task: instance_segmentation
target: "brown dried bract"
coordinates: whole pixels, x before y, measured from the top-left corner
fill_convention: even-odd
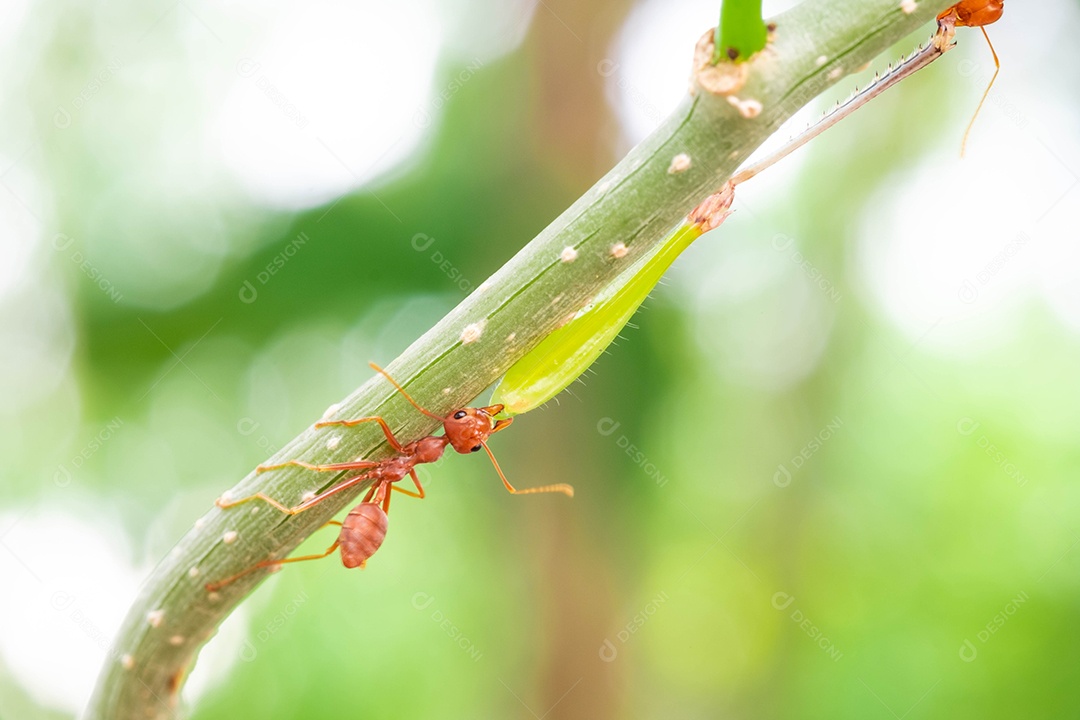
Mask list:
[[[734,184],[729,180],[720,191],[710,196],[692,210],[688,216],[689,221],[693,224],[699,226],[703,233],[714,229],[720,225],[732,211],[731,207],[734,197]]]
[[[738,91],[744,86],[749,75],[749,63],[723,62],[713,65],[714,42],[715,28],[709,30],[700,38],[695,47],[691,88],[693,94],[698,86],[714,95],[729,95]]]

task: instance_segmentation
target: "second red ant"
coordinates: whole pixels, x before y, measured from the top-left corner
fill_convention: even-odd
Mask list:
[[[383,369],[371,362],[371,367],[382,374],[418,411],[443,423],[444,435],[428,436],[404,445],[399,442],[384,419],[378,416],[319,422],[314,427],[340,426],[349,427],[368,422],[378,423],[391,446],[397,454],[380,461],[357,460],[350,462],[317,465],[296,460],[256,468],[259,473],[288,466],[297,466],[320,472],[337,472],[358,470],[362,472],[295,506],[288,507],[261,492],[235,501],[219,499],[216,504],[225,509],[255,500],[262,500],[284,513],[294,515],[311,508],[336,494],[365,482],[372,482],[361,503],[351,510],[344,522],[333,521],[326,523],[342,527],[338,539],[323,553],[284,559],[262,561],[231,577],[206,585],[207,591],[215,591],[258,569],[326,557],[340,547],[343,564],[348,568],[364,567],[367,561],[380,547],[386,534],[391,490],[421,499],[426,496],[415,470],[416,465],[439,461],[448,445],[462,454],[485,450],[508,491],[514,494],[560,492],[573,497],[573,487],[562,483],[518,490],[506,478],[487,443],[487,438],[512,424],[512,418],[495,419],[503,409],[502,405],[460,408],[443,417],[422,407]],[[415,492],[395,485],[406,476],[410,476],[416,488]]]
[[[978,27],[989,45],[995,66],[994,72],[965,131],[961,147],[961,156],[963,156],[971,129],[1000,71],[1000,63],[985,26],[996,22],[1002,17],[1004,0],[960,0],[962,1],[944,11],[937,16],[940,31],[951,36],[954,27]]]

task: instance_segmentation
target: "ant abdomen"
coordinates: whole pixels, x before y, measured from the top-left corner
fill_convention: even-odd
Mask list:
[[[356,506],[344,520],[339,538],[341,557],[345,568],[363,567],[368,559],[379,549],[384,540],[387,530],[388,516],[377,503],[365,502]]]

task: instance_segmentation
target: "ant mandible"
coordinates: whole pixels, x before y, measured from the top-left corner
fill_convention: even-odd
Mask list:
[[[367,561],[380,547],[386,534],[391,490],[422,499],[425,495],[414,466],[439,461],[448,445],[461,454],[485,450],[507,490],[513,494],[560,492],[573,497],[573,487],[563,483],[519,490],[513,487],[505,476],[487,443],[489,436],[509,426],[514,418],[495,419],[504,405],[460,408],[442,417],[420,406],[385,370],[371,362],[371,367],[385,377],[418,411],[441,422],[445,432],[440,436],[428,436],[404,445],[399,442],[385,420],[377,415],[353,420],[333,420],[316,423],[315,428],[334,426],[350,427],[369,422],[378,422],[391,447],[398,453],[381,461],[360,460],[330,464],[313,464],[298,460],[258,467],[259,473],[288,466],[297,466],[320,472],[364,471],[295,506],[288,507],[261,492],[235,501],[217,500],[217,507],[227,509],[255,500],[261,500],[289,515],[296,515],[345,490],[370,480],[372,485],[361,502],[350,511],[344,522],[331,521],[327,524],[342,527],[338,539],[323,553],[283,559],[262,561],[231,577],[205,586],[208,591],[215,591],[258,569],[278,567],[283,564],[325,558],[340,547],[343,564],[348,568],[364,567]],[[416,488],[415,492],[396,486],[408,474]]]

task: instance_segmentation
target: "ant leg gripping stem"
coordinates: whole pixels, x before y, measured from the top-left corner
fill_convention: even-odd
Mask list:
[[[209,592],[215,592],[237,580],[259,569],[266,568],[275,568],[288,563],[298,562],[321,559],[327,557],[337,549],[340,543],[339,538],[324,552],[320,554],[314,554],[277,560],[267,560],[256,564],[232,576],[216,582],[206,584],[205,589]],[[333,525],[341,527],[343,523],[336,521],[329,521],[323,527]]]
[[[286,507],[277,501],[261,492],[235,501],[225,499],[224,496],[218,498],[215,503],[220,509],[227,509],[241,505],[254,500],[263,500],[280,511],[287,514],[294,514],[294,509]]]
[[[364,473],[344,481],[320,494],[313,497],[293,507],[288,507],[261,492],[235,501],[230,501],[219,497],[215,504],[220,508],[227,509],[255,500],[262,500],[284,513],[290,515],[295,515],[323,501],[329,497],[372,478],[371,473]]]
[[[403,452],[403,446],[397,439],[384,419],[378,416],[369,416],[351,420],[337,420],[323,421],[319,422],[314,425],[315,429],[330,426],[353,427],[360,424],[368,422],[377,422],[383,431],[390,445],[399,453]]]
[[[279,469],[290,466],[300,467],[311,470],[321,472],[336,472],[357,469],[365,469],[378,466],[379,463],[371,461],[355,461],[342,463],[324,464],[313,464],[298,460],[290,460],[282,463],[271,465],[261,465],[256,468],[256,473],[262,473],[267,471]]]
[[[390,376],[384,369],[372,362],[370,362],[370,367],[385,377],[394,387],[398,392],[402,394],[409,403],[416,409],[423,414],[442,422],[443,418],[418,404],[404,389],[401,385]]]

